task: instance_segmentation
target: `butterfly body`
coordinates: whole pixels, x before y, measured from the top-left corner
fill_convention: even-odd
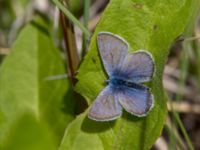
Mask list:
[[[132,88],[135,89],[133,88],[138,89],[144,89],[145,87],[140,85],[140,84],[129,81],[127,81],[122,78],[117,77],[113,77],[107,81],[108,85],[112,87],[114,88],[112,89],[119,89],[126,88],[127,87]]]
[[[97,37],[97,42],[99,50],[105,70],[109,78],[106,82],[107,86],[103,89],[97,97],[89,111],[88,116],[90,119],[98,121],[108,121],[113,120],[121,116],[122,112],[122,108],[133,115],[140,117],[146,116],[153,107],[153,96],[150,91],[150,89],[142,84],[143,83],[151,80],[153,76],[154,70],[154,62],[150,53],[144,50],[140,50],[134,53],[128,53],[129,48],[128,44],[125,40],[118,36],[108,32],[100,32]]]

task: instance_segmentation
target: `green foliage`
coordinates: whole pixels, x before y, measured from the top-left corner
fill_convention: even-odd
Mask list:
[[[113,122],[106,122],[106,123],[90,121],[87,117],[87,112],[75,119],[71,125],[67,128],[64,139],[61,145],[61,150],[70,147],[73,149],[83,149],[80,144],[77,148],[76,142],[80,141],[83,143],[87,143],[88,147],[95,143],[99,143],[92,148],[95,149],[149,149],[160,134],[164,123],[167,111],[166,104],[166,97],[163,90],[162,83],[162,75],[166,59],[169,52],[168,50],[175,38],[183,32],[192,14],[190,13],[193,9],[198,7],[198,1],[182,0],[177,0],[161,1],[157,0],[153,1],[131,0],[112,0],[103,15],[96,29],[91,41],[88,54],[84,60],[79,70],[79,73],[77,77],[79,81],[75,89],[86,98],[89,104],[92,104],[99,92],[105,87],[104,82],[107,77],[102,66],[96,44],[96,36],[99,31],[108,31],[119,35],[128,41],[131,47],[129,51],[133,52],[140,49],[146,49],[154,56],[156,71],[153,80],[148,85],[152,90],[155,101],[155,106],[148,116],[144,118],[135,117],[125,112],[121,118]]]
[[[26,112],[26,114],[21,115],[21,116],[13,125],[10,130],[9,135],[5,142],[3,149],[6,150],[52,150],[56,149],[56,145],[55,141],[54,141],[50,131],[48,131],[46,127],[42,123],[38,123],[37,119],[30,113],[30,114]]]
[[[153,80],[146,85],[151,88],[155,101],[154,107],[147,117],[139,118],[131,115],[124,111],[122,117],[114,121],[108,122],[99,122],[93,121],[87,118],[87,110],[82,114],[78,116],[74,120],[74,101],[69,83],[67,79],[50,81],[45,79],[50,76],[65,74],[65,68],[59,53],[53,44],[51,32],[50,23],[45,21],[40,18],[36,18],[30,23],[24,27],[13,46],[10,54],[6,57],[1,65],[0,72],[0,149],[11,150],[15,149],[26,150],[51,150],[55,149],[64,150],[68,149],[73,150],[98,150],[123,149],[128,150],[132,149],[137,150],[150,148],[161,133],[167,112],[166,103],[167,99],[162,86],[162,77],[164,66],[169,50],[168,50],[175,38],[181,34],[190,20],[195,14],[194,9],[198,8],[199,0],[156,0],[152,1],[138,0],[111,0],[94,32],[89,48],[89,52],[83,61],[77,75],[78,80],[75,90],[85,97],[89,105],[91,105],[99,93],[105,86],[104,82],[108,78],[103,68],[96,43],[96,35],[101,31],[109,31],[122,37],[129,43],[130,47],[129,52],[133,52],[140,49],[147,49],[154,57],[156,70]]]
[[[6,57],[0,69],[0,134],[1,145],[5,146],[3,142],[10,133],[9,132],[14,123],[17,124],[12,134],[16,137],[20,137],[20,134],[31,134],[28,136],[34,136],[34,133],[40,132],[42,124],[45,124],[46,130],[50,132],[53,136],[54,143],[59,144],[66,126],[73,118],[73,102],[69,84],[66,79],[53,81],[46,81],[45,78],[55,75],[65,73],[65,68],[61,58],[59,52],[55,47],[51,39],[50,29],[47,24],[42,19],[37,18],[26,26],[22,31],[14,44],[10,55]],[[33,121],[34,131],[27,132],[28,128],[17,127],[22,124],[22,126],[30,125]],[[28,112],[31,112],[31,117],[26,120],[29,116],[21,117]],[[40,142],[41,138],[37,138],[38,142]],[[45,137],[47,135],[40,135]],[[15,141],[11,141],[12,144]]]

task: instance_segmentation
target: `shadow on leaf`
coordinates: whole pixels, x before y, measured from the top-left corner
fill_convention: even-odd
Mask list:
[[[86,116],[83,121],[81,128],[82,130],[86,132],[93,133],[103,132],[110,129],[110,128],[114,127],[115,123],[115,121],[111,121],[105,122],[94,121],[90,119]]]

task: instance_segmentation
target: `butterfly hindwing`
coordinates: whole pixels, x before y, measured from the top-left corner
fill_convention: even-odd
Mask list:
[[[117,96],[118,100],[124,109],[128,112],[134,115],[141,117],[146,115],[150,110],[153,106],[153,97],[150,92],[149,90],[150,89],[144,86],[140,85],[136,88],[130,87],[123,87],[119,92],[118,90]]]
[[[113,71],[117,69],[118,67],[122,65],[123,62],[125,57],[127,54],[128,49],[128,45],[124,40],[119,37],[107,32],[100,32],[97,37],[97,42],[99,50],[104,66],[105,69],[109,76],[112,75]]]
[[[117,118],[121,115],[122,111],[122,108],[118,101],[116,100],[114,92],[109,85],[102,90],[94,102],[92,106],[89,111],[88,117],[94,120],[99,121],[106,121],[113,120]]]

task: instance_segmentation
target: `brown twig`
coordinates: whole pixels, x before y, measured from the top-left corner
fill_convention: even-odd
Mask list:
[[[61,11],[60,13],[60,17],[61,25],[63,30],[63,34],[65,43],[67,63],[69,67],[69,79],[71,80],[72,86],[76,86],[75,85],[77,81],[75,77],[79,64],[80,61],[79,58],[77,50],[75,38],[74,33],[74,29],[72,24],[70,20],[67,18],[65,16]],[[75,92],[74,91],[74,95],[76,102],[76,106],[75,111],[77,114],[81,113],[87,108],[87,104],[85,100],[84,100],[82,96]],[[65,6],[67,6],[66,4]]]
[[[69,65],[69,69],[70,79],[72,83],[73,87],[74,86],[76,82],[75,77],[74,79],[79,63],[79,58],[78,56],[76,44],[74,34],[73,27],[70,21],[66,18],[65,17],[63,13],[61,12],[60,11],[60,15],[61,25],[63,30],[63,34],[65,42],[65,45],[67,57],[68,58],[67,61],[68,61],[67,64]]]

